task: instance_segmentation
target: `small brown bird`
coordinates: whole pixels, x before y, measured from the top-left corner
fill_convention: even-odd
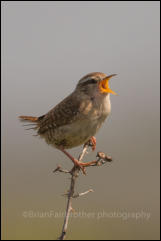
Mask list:
[[[85,173],[85,167],[90,165],[94,162],[80,162],[68,153],[65,149],[72,148],[91,141],[93,145],[94,150],[96,145],[96,140],[94,136],[111,111],[110,94],[117,94],[109,88],[109,81],[115,74],[107,76],[106,74],[99,72],[94,72],[87,75],[80,79],[75,89],[71,94],[58,104],[46,114],[39,117],[25,116],[20,116],[19,118],[24,121],[32,122],[35,126],[34,128],[39,136],[45,139],[46,142],[51,145],[62,151],[67,156],[71,159],[75,166],[79,166]]]

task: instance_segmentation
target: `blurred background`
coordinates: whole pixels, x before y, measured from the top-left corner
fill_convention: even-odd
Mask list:
[[[70,169],[73,165],[62,153],[46,144],[43,140],[33,136],[34,130],[26,131],[18,119],[18,115],[31,115],[39,116],[45,113],[74,90],[78,80],[87,73],[98,71],[108,74],[119,74],[109,82],[111,87],[119,96],[111,96],[112,106],[112,113],[97,135],[97,147],[94,153],[89,153],[84,160],[88,161],[94,159],[97,151],[103,151],[113,157],[114,161],[99,168],[89,168],[86,176],[80,175],[76,188],[76,192],[83,192],[91,188],[95,191],[73,201],[75,216],[70,219],[67,239],[94,240],[99,239],[124,240],[159,240],[159,124],[159,89],[160,85],[159,80],[160,37],[159,24],[159,1],[118,1],[75,2],[41,1],[2,1],[2,145],[2,239],[9,240],[48,240],[57,239],[60,234],[63,222],[63,213],[66,207],[66,198],[61,195],[68,190],[70,181],[69,176],[52,172],[59,163],[64,168]],[[69,150],[73,155],[78,156],[82,147]]]

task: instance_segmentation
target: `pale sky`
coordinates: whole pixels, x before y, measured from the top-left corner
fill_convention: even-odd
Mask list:
[[[159,239],[159,108],[160,46],[159,1],[118,1],[81,2],[35,1],[28,2],[20,1],[2,1],[2,156],[4,204],[4,239],[56,239],[61,229],[63,219],[33,220],[26,224],[26,220],[21,215],[24,210],[65,210],[65,199],[60,195],[68,189],[69,181],[65,175],[52,175],[52,170],[59,164],[66,168],[72,167],[71,162],[61,153],[57,150],[48,146],[44,141],[32,136],[33,131],[25,131],[17,117],[21,115],[33,115],[38,116],[46,113],[61,100],[73,91],[79,79],[88,73],[97,71],[109,74],[118,74],[110,83],[111,88],[119,94],[111,97],[112,107],[112,112],[97,136],[97,151],[103,151],[113,156],[114,162],[104,167],[89,169],[86,177],[80,176],[78,191],[86,191],[86,189],[93,188],[95,192],[74,202],[74,209],[86,210],[125,211],[138,212],[142,210],[150,212],[151,216],[149,221],[142,220],[142,225],[137,221],[131,220],[126,223],[120,220],[102,219],[96,224],[96,219],[88,220],[81,219],[74,223],[76,233],[70,232],[68,238],[79,239],[91,239],[95,237],[99,239]],[[80,148],[76,148],[69,151],[74,155],[78,155]],[[85,160],[91,160],[95,157],[96,153],[91,153]],[[87,232],[85,224],[95,232]]]

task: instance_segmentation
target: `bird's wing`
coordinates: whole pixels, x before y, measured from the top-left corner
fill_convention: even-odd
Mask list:
[[[80,111],[82,114],[86,106],[86,104],[87,103],[82,102],[82,99],[76,95],[75,96],[75,92],[72,93],[72,94],[67,97],[52,109],[45,115],[40,117],[39,118],[39,123],[38,134],[43,134],[50,129],[54,129],[64,125],[67,125],[76,121],[81,120],[79,119],[83,117],[84,116],[80,115]],[[86,102],[88,102],[90,101],[86,99]],[[84,105],[81,104],[84,103]]]

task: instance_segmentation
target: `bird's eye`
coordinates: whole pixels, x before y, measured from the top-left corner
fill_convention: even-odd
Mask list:
[[[92,79],[91,78],[90,83],[94,83],[92,84],[97,83],[97,80],[96,79]]]
[[[94,84],[98,82],[96,79],[92,78],[91,78],[87,80],[82,83],[80,83],[81,86],[85,86],[90,84]]]

